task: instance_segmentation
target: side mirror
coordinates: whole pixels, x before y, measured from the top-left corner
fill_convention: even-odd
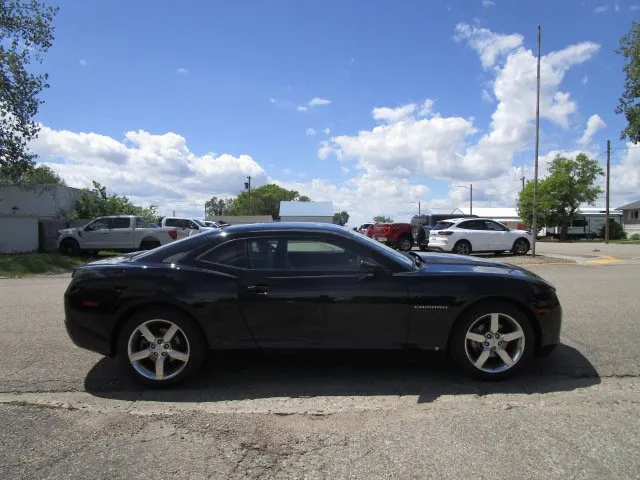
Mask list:
[[[360,271],[363,273],[377,275],[382,275],[387,273],[387,270],[372,259],[370,258],[362,258],[360,266]]]

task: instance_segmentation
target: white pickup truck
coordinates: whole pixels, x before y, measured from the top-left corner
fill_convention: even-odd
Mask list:
[[[220,228],[207,226],[204,221],[192,218],[180,217],[166,217],[162,219],[161,226],[164,227],[175,227],[178,231],[178,238],[180,239],[210,230],[220,230]]]
[[[137,216],[109,216],[95,219],[83,227],[66,229],[58,231],[57,245],[60,252],[69,255],[77,255],[83,252],[96,252],[100,250],[126,251],[149,250],[176,240],[178,236],[176,228],[153,228],[147,219]]]

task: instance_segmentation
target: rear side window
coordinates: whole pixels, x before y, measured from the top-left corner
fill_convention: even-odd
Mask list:
[[[238,268],[246,268],[246,256],[245,243],[242,239],[234,241],[228,242],[213,249],[198,257],[199,261],[220,265]]]
[[[141,217],[136,217],[136,228],[148,228],[150,225],[149,221],[145,218]]]
[[[430,228],[432,229],[430,230],[444,230],[448,228],[453,225],[453,222],[439,222]]]
[[[170,218],[165,220],[165,226],[170,227],[178,227],[178,220],[173,218]]]
[[[486,227],[484,222],[483,221],[475,220],[472,220],[464,222],[458,224],[458,228],[466,229],[471,230],[486,230]]]
[[[130,218],[113,218],[111,219],[110,220],[110,228],[113,229],[117,229],[130,228],[131,224],[131,222]]]

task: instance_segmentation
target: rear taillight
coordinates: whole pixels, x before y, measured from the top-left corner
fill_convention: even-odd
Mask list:
[[[176,230],[170,230],[168,233],[170,237],[174,240],[176,240],[178,235]]]
[[[438,235],[449,236],[453,234],[454,232],[452,231],[444,230],[442,231],[437,231]]]

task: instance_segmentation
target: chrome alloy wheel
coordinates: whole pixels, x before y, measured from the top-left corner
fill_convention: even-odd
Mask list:
[[[469,361],[480,371],[488,373],[499,373],[508,370],[518,363],[522,356],[525,349],[525,335],[523,329],[515,319],[508,315],[500,313],[489,313],[478,318],[470,326],[465,336],[465,352]]]
[[[184,332],[173,322],[161,319],[153,319],[140,324],[130,335],[127,346],[128,357],[132,366],[139,374],[148,379],[158,381],[167,380],[176,376],[187,366],[190,356],[190,348],[188,340]]]

